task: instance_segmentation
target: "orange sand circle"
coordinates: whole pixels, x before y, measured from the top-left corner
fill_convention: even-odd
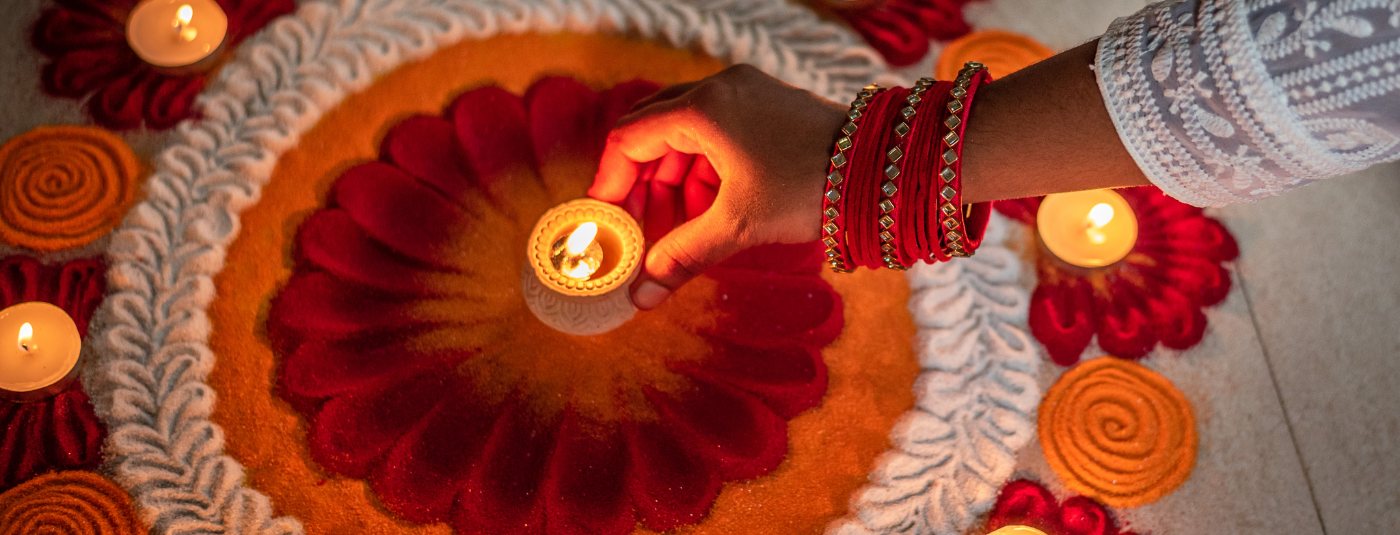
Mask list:
[[[129,496],[114,483],[95,473],[70,471],[47,474],[31,480],[0,495],[0,535],[137,535],[146,533],[147,529],[138,521]]]
[[[11,139],[0,147],[0,241],[40,251],[52,251],[85,245],[107,233],[116,225],[134,200],[139,170],[138,161],[129,146],[115,135],[99,128],[75,126],[39,127]]]
[[[983,63],[995,78],[1001,78],[1054,55],[1053,51],[1028,36],[1001,30],[984,30],[970,33],[949,43],[942,51],[935,70],[935,76],[941,80],[952,80],[967,61],[975,61]]]
[[[241,234],[228,250],[226,267],[215,279],[218,296],[208,310],[214,328],[210,344],[219,361],[208,381],[220,399],[212,418],[225,432],[227,452],[245,466],[248,485],[271,496],[275,514],[299,518],[309,534],[450,534],[446,524],[415,525],[388,514],[366,482],[325,473],[307,456],[304,419],[276,395],[277,363],[263,332],[268,303],[292,273],[291,247],[298,223],[322,203],[328,186],[349,166],[377,158],[380,141],[387,127],[412,114],[437,114],[462,91],[493,83],[519,94],[535,80],[548,75],[569,75],[599,89],[642,76],[666,85],[697,79],[722,69],[721,62],[698,53],[615,36],[558,34],[506,36],[457,44],[381,77],[362,93],[351,96],[327,114],[280,161],[258,204],[243,213]],[[829,371],[829,390],[822,405],[789,421],[789,457],[776,471],[756,480],[726,485],[705,522],[672,532],[686,535],[819,533],[833,520],[847,513],[852,494],[864,484],[879,455],[889,448],[888,435],[897,417],[913,407],[912,385],[919,371],[911,342],[917,331],[906,309],[910,290],[900,273],[864,271],[828,279],[843,296],[848,325],[843,335],[823,352]]]
[[[1153,502],[1170,493],[1188,479],[1196,461],[1198,444],[1195,420],[1189,402],[1166,378],[1139,364],[1118,358],[1104,357],[1084,362],[1067,371],[1051,388],[1040,405],[1038,426],[1041,446],[1050,465],[1071,489],[1114,507],[1134,507]]]

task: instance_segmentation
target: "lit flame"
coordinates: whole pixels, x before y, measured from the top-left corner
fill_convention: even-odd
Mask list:
[[[590,222],[585,222],[576,229],[570,236],[565,246],[566,254],[573,256],[577,256],[581,254],[592,244],[597,233],[597,227],[596,223]]]
[[[593,222],[583,222],[568,237],[555,260],[555,264],[562,274],[575,279],[586,280],[598,269],[601,259],[600,250],[595,241],[597,235],[598,225]]]
[[[1089,213],[1088,218],[1093,227],[1102,227],[1108,224],[1114,218],[1114,211],[1111,205],[1104,203],[1099,203],[1092,208]]]
[[[578,262],[573,268],[563,268],[562,271],[565,275],[577,279],[586,279],[591,276],[594,270],[590,265],[585,262]]]
[[[1109,204],[1103,203],[1098,203],[1090,211],[1086,220],[1086,231],[1091,242],[1097,244],[1102,244],[1106,242],[1106,237],[1101,229],[1113,219],[1114,215],[1114,210]]]
[[[182,5],[177,10],[177,18],[173,21],[173,25],[176,30],[179,38],[185,41],[193,41],[196,37],[198,33],[196,29],[188,26],[192,20],[193,11],[191,5]]]
[[[19,331],[18,342],[19,347],[23,350],[28,351],[31,349],[33,331],[32,324],[25,322],[27,323],[23,323]]]

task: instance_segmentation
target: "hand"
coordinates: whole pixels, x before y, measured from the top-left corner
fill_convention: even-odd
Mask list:
[[[653,245],[646,257],[644,271],[632,287],[633,304],[644,310],[654,308],[675,290],[710,267],[746,248],[767,243],[798,243],[820,239],[822,195],[835,134],[845,119],[845,107],[784,83],[748,65],[738,65],[699,81],[669,87],[638,103],[633,112],[621,118],[608,139],[590,196],[608,202],[621,202],[637,180],[640,163],[655,160],[672,151],[705,155],[721,179],[715,202],[706,212],[674,229]]]

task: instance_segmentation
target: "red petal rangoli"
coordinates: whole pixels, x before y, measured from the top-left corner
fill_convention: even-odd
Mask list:
[[[70,469],[95,470],[102,461],[101,448],[106,436],[106,428],[99,420],[80,380],[51,398],[25,403],[16,403],[0,400],[0,492],[47,472]],[[0,261],[0,308],[30,301],[46,302],[59,307],[72,317],[81,336],[86,336],[92,314],[105,296],[106,267],[100,260],[80,259],[57,265],[44,265],[32,257],[12,256]]]
[[[819,275],[821,248],[813,244],[762,247],[745,252],[682,289],[663,306],[603,335],[576,338],[542,325],[525,307],[518,281],[528,232],[546,208],[584,194],[611,124],[656,85],[634,81],[599,93],[567,77],[538,81],[521,97],[491,86],[464,93],[439,116],[409,116],[386,132],[379,160],[351,167],[334,183],[325,206],[307,217],[297,232],[295,272],[268,312],[268,337],[281,359],[282,394],[308,418],[310,455],[329,472],[367,480],[386,507],[412,522],[448,522],[460,533],[622,534],[640,524],[656,531],[697,523],[705,517],[724,482],[760,477],[776,468],[787,455],[787,420],[818,404],[827,390],[826,369],[819,351],[838,335],[843,324],[841,299]],[[697,215],[712,199],[717,179],[705,159],[672,156],[659,162],[627,203],[649,235]]]
[[[1171,349],[1188,349],[1201,341],[1207,323],[1202,308],[1220,303],[1229,293],[1232,278],[1222,263],[1236,259],[1239,250],[1233,236],[1219,221],[1204,215],[1203,210],[1174,200],[1153,186],[1117,190],[1131,206],[1138,220],[1139,234],[1134,248],[1121,262],[1101,268],[1080,268],[1059,260],[1042,247],[1036,247],[1038,284],[1031,297],[1029,323],[1032,334],[1042,343],[1055,363],[1066,366],[1076,363],[1094,335],[1105,352],[1121,358],[1143,358],[1159,343]],[[997,202],[997,210],[1034,228],[1040,197]]]
[[[931,40],[948,41],[963,36],[972,30],[964,17],[963,7],[972,0],[818,0],[821,5],[834,11],[864,38],[866,42],[894,66],[910,66],[927,56]]]
[[[178,69],[158,68],[140,59],[127,43],[126,30],[127,18],[140,0],[57,0],[59,6],[45,11],[35,25],[32,36],[32,45],[49,59],[42,72],[43,90],[52,96],[86,100],[88,114],[99,124],[110,129],[133,129],[143,126],[154,129],[168,128],[193,115],[194,101],[219,61]],[[227,16],[228,26],[222,53],[230,53],[240,42],[279,16],[295,11],[295,0],[216,0]]]
[[[1059,503],[1050,491],[1037,482],[1023,479],[1010,482],[1003,487],[989,516],[984,532],[988,533],[1009,525],[1022,525],[1032,527],[1051,535],[1135,535],[1132,531],[1122,530],[1110,509],[1086,496],[1073,496]]]

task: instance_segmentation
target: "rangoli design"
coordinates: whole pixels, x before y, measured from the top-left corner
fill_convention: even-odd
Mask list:
[[[969,0],[811,0],[821,7],[831,9],[854,29],[893,66],[907,66],[915,63],[928,54],[931,40],[947,41],[967,34],[971,29],[963,15],[963,7]]]
[[[46,252],[85,245],[111,232],[134,201],[139,179],[139,164],[131,149],[120,138],[102,129],[76,126],[38,127],[10,139],[0,149],[0,238],[7,243]]]
[[[1138,238],[1131,252],[1120,262],[1100,268],[1082,268],[1065,263],[1036,242],[1029,253],[1036,258],[1038,282],[1030,301],[1030,330],[1055,363],[1066,366],[1076,363],[1095,334],[1100,348],[1114,356],[1136,359],[1144,357],[1159,344],[1183,351],[1201,342],[1208,322],[1202,308],[1220,303],[1229,293],[1232,278],[1224,263],[1236,259],[1239,249],[1231,233],[1218,221],[1203,214],[1203,210],[1170,198],[1152,186],[1117,190],[1130,205],[1138,220]],[[1034,228],[1041,198],[1030,198],[996,203],[997,210]]]
[[[1198,436],[1192,407],[1182,394],[1164,377],[1137,363],[1111,357],[1103,357],[1080,363],[1063,374],[1047,393],[1040,405],[1038,430],[1042,449],[1051,467],[1071,489],[1115,507],[1133,507],[1153,502],[1170,493],[1189,478],[1197,458]]]
[[[935,76],[942,80],[954,79],[964,64],[969,61],[976,61],[984,64],[993,77],[1001,78],[1028,66],[1049,58],[1055,54],[1052,50],[1027,36],[1003,30],[980,30],[968,34],[950,42],[943,48],[935,68]]]
[[[826,390],[826,370],[819,350],[835,338],[843,324],[841,298],[819,277],[822,254],[816,245],[764,247],[742,254],[686,287],[662,307],[605,334],[582,338],[559,333],[539,322],[526,308],[518,284],[527,233],[547,207],[581,196],[587,185],[574,170],[597,161],[612,123],[656,85],[636,81],[599,93],[569,78],[545,78],[520,97],[492,86],[464,93],[439,117],[411,116],[388,131],[379,161],[350,168],[334,184],[326,206],[302,222],[296,246],[297,270],[270,307],[268,337],[282,358],[282,386],[310,420],[308,440],[312,457],[330,472],[365,479],[392,511],[414,522],[448,521],[460,533],[628,534],[637,522],[657,532],[703,520],[724,482],[758,477],[774,469],[787,453],[786,420],[819,403]]]
[[[893,446],[872,473],[870,484],[853,498],[855,518],[836,523],[827,531],[836,535],[897,534],[958,534],[974,526],[992,505],[1001,484],[1011,475],[1017,451],[1031,439],[1040,391],[1035,378],[1040,360],[1025,330],[1026,293],[1016,283],[1021,263],[1004,245],[1009,221],[993,216],[977,255],[955,262],[917,265],[908,272],[912,292],[909,308],[920,330],[917,345],[922,372],[915,386],[917,404],[890,433]]]
[[[86,100],[86,108],[90,116],[102,126],[117,130],[134,129],[143,125],[156,129],[168,128],[193,115],[195,98],[204,88],[210,70],[217,68],[217,63],[178,69],[159,68],[141,60],[131,48],[126,39],[126,19],[139,0],[57,0],[59,6],[45,11],[34,28],[32,39],[34,47],[52,60],[43,69],[44,90],[52,96]],[[275,18],[293,12],[295,0],[216,0],[229,19],[224,45],[228,52]]]
[[[0,490],[8,489],[46,472],[73,469],[94,470],[102,463],[102,448],[106,435],[105,426],[99,419],[80,381],[74,381],[66,390],[50,398],[26,403],[0,402],[0,429],[6,430],[0,443]],[[104,297],[106,267],[101,261],[84,259],[57,265],[45,265],[30,257],[12,256],[0,260],[0,308],[30,301],[42,301],[58,306],[72,317],[81,335],[86,336],[91,316]],[[6,510],[0,506],[0,515]]]
[[[130,498],[124,490],[103,476],[90,472],[68,471],[47,474],[0,494],[0,535],[140,535],[150,532],[136,517]]]
[[[210,319],[206,311],[215,294],[210,279],[223,268],[224,253],[239,231],[239,213],[254,203],[278,160],[326,112],[389,71],[458,41],[529,32],[624,33],[682,48],[693,48],[729,63],[749,62],[788,82],[832,98],[853,92],[885,71],[876,54],[838,26],[820,21],[811,11],[777,0],[716,2],[697,5],[654,0],[563,5],[552,1],[520,0],[487,4],[462,0],[393,0],[381,2],[339,0],[307,2],[244,42],[201,99],[201,119],[181,129],[155,160],[146,200],[132,210],[110,245],[112,290],[100,314],[104,327],[92,342],[101,358],[92,381],[94,401],[113,432],[108,444],[109,464],[156,529],[164,531],[222,529],[230,533],[289,534],[303,531],[296,519],[275,516],[267,496],[245,486],[243,466],[224,453],[223,433],[210,421],[214,397],[205,382],[216,360],[208,346]]]
[[[779,78],[832,99],[847,95],[871,80],[888,76],[877,56],[839,26],[822,22],[810,11],[774,0],[693,4],[654,0],[573,4],[528,0],[485,4],[466,0],[311,1],[242,44],[201,99],[200,120],[179,129],[157,159],[147,200],[132,210],[111,244],[113,290],[102,313],[97,377],[89,381],[101,413],[112,426],[110,465],[157,532],[220,530],[228,533],[291,534],[304,530],[295,518],[275,518],[268,497],[245,485],[243,467],[224,453],[222,431],[210,422],[214,395],[205,383],[215,360],[208,346],[210,320],[205,311],[214,296],[210,278],[222,269],[226,249],[239,231],[239,213],[254,203],[282,153],[342,99],[399,66],[457,41],[526,32],[622,32],[684,48],[696,48],[727,63],[752,63]],[[904,485],[918,478],[933,484],[895,498],[861,499],[852,511],[863,523],[900,530],[895,514],[928,512],[920,530],[947,534],[971,526],[992,504],[997,486],[1011,473],[1015,451],[1025,444],[1037,394],[1033,378],[1038,361],[1022,333],[1024,296],[1015,284],[1018,260],[1007,253],[985,266],[932,267],[920,302],[939,303],[917,319],[931,343],[917,349],[926,371],[917,394],[921,403],[894,432],[898,448],[871,486]],[[972,301],[990,311],[979,325],[961,324],[951,319],[969,290],[984,297]],[[287,389],[287,398],[308,414],[323,412],[330,399],[299,395]],[[368,462],[366,481],[388,481],[394,467]],[[963,429],[930,448],[922,437],[947,425]],[[746,277],[746,267],[776,261],[761,255],[724,268]],[[406,514],[447,514],[441,502],[430,501]],[[435,289],[427,277],[402,281],[403,288]],[[578,429],[576,419],[553,428],[557,438]],[[452,407],[442,403],[418,422],[430,422]],[[714,383],[721,380],[677,372],[683,379]],[[759,403],[780,417],[779,403],[763,398]],[[959,268],[978,273],[975,281],[959,281]],[[954,452],[960,462],[940,464],[942,452]],[[957,383],[985,393],[964,397]],[[967,400],[951,412],[942,408],[953,399]],[[733,377],[731,390],[753,393]],[[975,332],[971,345],[952,339]],[[420,253],[389,248],[393,256]],[[410,444],[422,433],[402,434]],[[944,340],[938,332],[964,333]],[[709,464],[729,470],[742,464]],[[983,245],[981,257],[996,248]]]
[[[1023,525],[1038,529],[1048,534],[1061,535],[1136,535],[1132,532],[1121,529],[1114,515],[1107,507],[1085,496],[1073,496],[1061,502],[1044,486],[1034,481],[1021,479],[1007,483],[1001,490],[982,532],[988,533],[1009,525]]]

